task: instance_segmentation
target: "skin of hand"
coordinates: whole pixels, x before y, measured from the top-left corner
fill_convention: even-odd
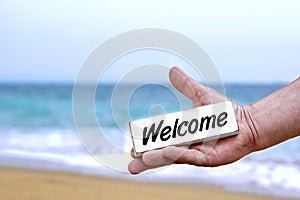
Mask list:
[[[254,126],[251,115],[247,106],[241,106],[233,103],[234,108],[239,128],[239,135],[223,139],[217,141],[207,142],[192,145],[188,147],[181,147],[171,146],[156,150],[145,152],[142,157],[136,158],[132,161],[130,163],[128,167],[129,172],[133,174],[138,174],[148,169],[160,167],[174,163],[181,164],[189,164],[199,166],[207,166],[212,167],[231,163],[238,160],[253,151],[256,145],[255,140],[257,133],[256,129]],[[177,67],[173,67],[170,71],[169,76],[171,82],[177,90],[192,100],[193,104],[193,107],[197,107],[228,100],[226,97],[214,90],[198,83]]]
[[[213,167],[228,164],[238,160],[248,154],[252,152],[264,149],[300,135],[300,78],[297,78],[291,83],[268,96],[248,106],[241,106],[233,102],[234,109],[239,129],[238,135],[226,138],[220,139],[216,141],[204,142],[186,147],[179,147],[171,146],[160,149],[145,152],[142,157],[136,158],[129,163],[128,169],[130,173],[137,174],[149,169],[169,165],[174,163],[179,164],[189,164],[199,166],[204,166]],[[183,94],[192,100],[195,108],[197,107],[224,101],[228,101],[228,99],[218,92],[195,81],[181,70],[177,67],[173,67],[169,74],[171,83]]]

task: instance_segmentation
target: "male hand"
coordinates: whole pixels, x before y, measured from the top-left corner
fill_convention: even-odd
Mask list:
[[[172,163],[181,164],[189,164],[199,166],[207,166],[212,167],[231,163],[239,159],[253,151],[256,145],[257,132],[253,122],[253,120],[249,111],[249,107],[245,106],[241,106],[234,103],[233,104],[239,128],[239,135],[221,139],[217,141],[204,142],[186,147],[181,147],[171,146],[156,150],[152,150],[144,153],[142,157],[133,159],[130,163],[128,167],[130,173],[137,174],[142,172],[148,169],[160,167],[172,164]],[[183,94],[192,100],[194,107],[197,107],[219,102],[226,101],[226,97],[214,90],[210,88],[200,84],[194,80],[177,67],[173,67],[170,71],[169,75],[171,83]]]

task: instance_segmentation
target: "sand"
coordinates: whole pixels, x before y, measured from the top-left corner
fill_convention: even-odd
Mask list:
[[[9,168],[0,168],[0,200],[7,200],[68,200],[66,199],[79,200],[105,199],[109,200],[120,199],[124,200],[145,199],[166,200],[170,199],[174,200],[201,199],[209,200],[220,199],[241,200],[239,199],[248,200],[253,199],[257,200],[274,199],[269,196],[260,196],[249,194],[244,194],[229,192],[217,187],[207,186],[203,186],[192,184],[176,184],[135,182],[135,181],[111,179],[106,178],[80,175],[76,174],[34,170]]]

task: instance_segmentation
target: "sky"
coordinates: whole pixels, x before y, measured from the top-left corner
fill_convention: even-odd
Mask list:
[[[223,81],[228,82],[266,82],[289,81],[300,75],[300,2],[296,0],[286,0],[282,1],[270,0],[263,1],[259,0],[246,1],[236,0],[220,1],[180,0],[154,0],[150,1],[134,0],[121,1],[113,0],[106,1],[98,0],[42,0],[0,0],[0,25],[1,29],[0,42],[0,82],[74,82],[83,63],[94,49],[105,41],[118,34],[135,29],[146,28],[159,28],[171,30],[183,34],[196,42],[203,48],[213,61]],[[114,68],[111,73],[106,76],[106,80],[110,81],[119,80],[118,67],[129,67],[137,60],[142,64],[147,54],[143,56],[132,56]],[[153,56],[153,62],[168,65],[185,65],[177,59],[169,59],[161,55]],[[188,68],[186,65],[178,67]]]

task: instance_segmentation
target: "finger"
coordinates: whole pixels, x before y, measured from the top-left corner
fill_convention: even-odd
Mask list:
[[[131,152],[131,157],[133,158],[137,158],[134,152],[134,149],[132,147],[130,154]]]
[[[176,160],[175,163],[178,164],[188,164],[200,166],[204,166],[206,165],[205,161],[206,162],[205,156],[201,151],[194,149],[188,149],[180,147],[171,147],[173,148],[169,148],[164,151],[164,157],[165,157],[171,160]]]
[[[214,90],[197,82],[194,80],[180,69],[177,67],[173,67],[172,69],[171,67],[169,74],[170,80],[174,87],[178,90],[183,94],[192,100],[194,104],[194,107],[196,107],[209,104],[214,103],[225,101],[228,99],[225,96]]]
[[[142,157],[138,158],[136,158],[132,161],[129,163],[128,168],[129,172],[133,174],[138,174],[149,169],[165,166],[174,163],[174,160],[169,159],[165,157],[163,151],[170,147],[166,147],[166,148],[155,150],[149,151],[144,153]]]
[[[132,161],[129,163],[128,168],[129,172],[133,174],[138,174],[149,169],[156,168],[172,164],[173,162],[174,164],[174,160],[169,159],[163,156],[164,152],[163,154],[164,149],[160,149],[158,150],[154,150],[146,152],[145,152],[141,158],[136,158]]]
[[[170,147],[165,147],[165,148],[149,151],[144,153],[142,157],[143,162],[147,165],[153,168],[161,167],[164,166],[172,164],[175,160],[170,159],[164,156],[164,151],[169,148],[172,148]]]
[[[201,90],[201,85],[197,82],[180,69],[177,67],[172,67],[169,72],[169,77],[171,82],[177,90],[178,90],[184,95],[191,99],[193,99],[196,95],[199,90],[200,88]],[[202,91],[205,93],[208,91]]]
[[[152,167],[147,166],[142,160],[141,158],[137,158],[133,160],[129,163],[128,167],[128,171],[132,174],[138,174],[151,168]]]

